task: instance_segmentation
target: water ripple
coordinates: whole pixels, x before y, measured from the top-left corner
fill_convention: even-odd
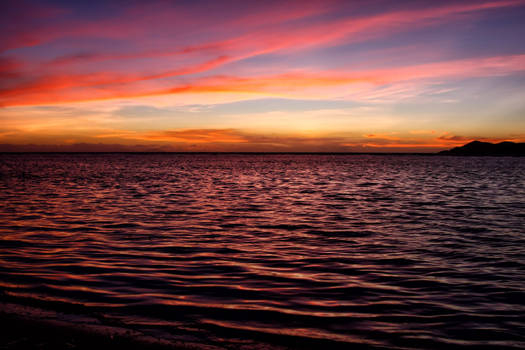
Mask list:
[[[15,303],[95,319],[97,324],[116,325],[172,341],[228,348],[327,348],[354,348],[408,349],[452,347],[525,348],[525,236],[525,158],[468,158],[413,156],[289,155],[142,155],[136,154],[0,155],[0,306]]]

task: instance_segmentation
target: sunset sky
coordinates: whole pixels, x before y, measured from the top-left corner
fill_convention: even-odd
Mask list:
[[[490,141],[525,141],[525,0],[465,1],[165,1],[40,1],[3,0],[0,8],[0,150],[207,151],[238,151],[433,152],[463,144],[474,139]]]

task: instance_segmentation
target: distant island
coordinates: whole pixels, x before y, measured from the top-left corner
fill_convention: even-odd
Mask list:
[[[498,143],[493,143],[477,141],[473,141],[465,145],[448,150],[442,151],[437,154],[442,155],[465,156],[525,156],[525,143],[516,143],[507,141]]]

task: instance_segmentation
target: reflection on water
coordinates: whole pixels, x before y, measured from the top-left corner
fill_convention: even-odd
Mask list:
[[[0,288],[3,300],[82,315],[93,315],[104,323],[114,323],[173,341],[187,341],[227,348],[256,347],[331,348],[364,345],[380,348],[499,347],[525,347],[525,310],[525,158],[466,158],[419,156],[276,155],[85,154],[81,155],[0,155]]]

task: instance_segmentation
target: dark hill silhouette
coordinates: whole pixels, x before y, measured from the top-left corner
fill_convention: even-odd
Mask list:
[[[477,141],[473,141],[462,146],[453,148],[454,149],[439,152],[438,154],[443,155],[477,156],[525,156],[525,143],[516,143],[507,141],[494,144],[493,143]]]

